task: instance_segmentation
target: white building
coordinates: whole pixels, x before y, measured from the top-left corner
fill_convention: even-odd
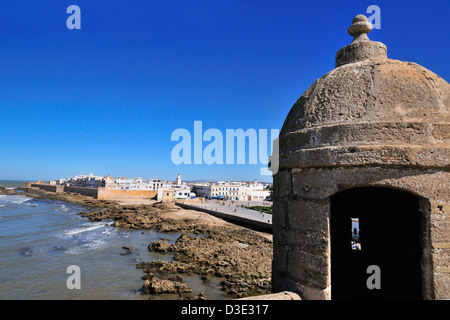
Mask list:
[[[138,177],[131,179],[127,179],[122,177],[122,178],[111,179],[105,186],[109,189],[132,190],[158,191],[160,188],[172,186],[172,183],[162,180],[158,179],[154,179],[144,180],[142,178]]]
[[[270,191],[266,190],[257,190],[250,188],[248,188],[244,187],[241,191],[241,200],[246,201],[263,201],[270,197]]]
[[[211,185],[208,183],[198,184],[200,183],[196,183],[192,186],[197,196],[209,199],[211,198]]]
[[[270,191],[265,190],[265,185],[258,183],[256,180],[248,183],[244,182],[228,182],[220,181],[215,184],[212,184],[208,186],[203,186],[201,189],[199,186],[195,186],[195,190],[201,190],[204,197],[211,199],[229,200],[244,201],[263,201],[267,199],[270,195]]]
[[[67,179],[57,179],[55,180],[54,180],[57,186],[58,185],[64,185],[66,183]]]
[[[266,200],[266,198],[270,197],[270,192],[269,190],[265,190],[265,185],[261,184],[256,180],[254,181],[249,183],[241,188],[241,200],[246,201],[262,201]]]
[[[189,187],[185,186],[177,187],[173,187],[171,184],[170,186],[166,185],[167,186],[158,189],[157,199],[158,201],[162,201],[164,197],[164,193],[168,192],[173,193],[173,198],[174,200],[179,199],[187,199],[192,198],[196,196],[196,194],[191,192]]]
[[[210,195],[208,198],[212,199],[231,200],[240,200],[240,190],[241,186],[240,183],[236,182],[226,182],[220,181],[216,184],[212,184],[210,187]]]
[[[102,187],[104,184],[104,178],[102,177],[97,176],[93,176],[91,173],[90,176],[85,179],[85,187],[91,188],[95,188]]]
[[[195,197],[195,193],[191,193],[189,188],[175,188],[174,191],[174,199],[188,199],[192,197]]]
[[[104,185],[104,177],[96,176],[95,176],[91,173],[89,174],[81,174],[76,176],[72,178],[60,179],[55,180],[56,185],[67,185],[81,187],[96,188],[100,187]]]

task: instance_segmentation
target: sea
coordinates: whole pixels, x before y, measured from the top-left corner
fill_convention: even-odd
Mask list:
[[[81,217],[79,213],[88,209],[78,205],[55,200],[31,198],[20,194],[16,195],[0,195],[0,299],[29,300],[133,300],[163,299],[167,300],[180,299],[179,294],[143,295],[139,292],[144,280],[140,278],[145,274],[142,270],[136,268],[136,264],[142,261],[164,260],[169,261],[173,259],[173,254],[161,254],[148,251],[147,246],[153,241],[165,239],[173,244],[181,233],[159,233],[153,230],[134,230],[114,228],[112,219],[98,222],[89,222],[87,218]],[[205,282],[195,275],[183,275],[185,283],[193,289],[192,296],[198,295],[202,290],[208,298],[219,300],[228,299],[225,292],[221,290],[220,278]],[[25,185],[25,181],[12,181],[0,180],[0,185],[6,188],[17,188]],[[131,250],[122,248],[131,246]],[[79,288],[72,284],[79,283]]]

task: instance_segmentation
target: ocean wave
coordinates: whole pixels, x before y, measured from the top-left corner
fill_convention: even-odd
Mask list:
[[[79,254],[83,253],[87,251],[95,250],[103,247],[106,243],[103,239],[96,239],[86,243],[72,247],[68,248],[65,252],[68,254]]]
[[[66,230],[58,236],[63,241],[58,245],[64,245],[67,249],[66,254],[81,254],[85,252],[99,249],[108,244],[110,239],[108,236],[114,234],[114,230],[110,227],[113,222],[108,223],[102,222],[89,222],[80,227]],[[70,246],[67,241],[72,244]]]
[[[105,225],[103,224],[101,225],[99,225],[82,228],[79,228],[65,232],[64,235],[67,236],[71,236],[79,234],[90,231],[95,230],[101,228],[105,228]]]
[[[38,207],[38,204],[34,203],[26,203],[25,205],[32,207]]]
[[[26,196],[20,195],[0,195],[0,204],[21,204],[30,200],[32,200],[33,199]]]
[[[55,208],[54,211],[58,211],[67,212],[69,211],[69,209],[66,205],[62,204],[63,205],[58,205],[58,208]]]

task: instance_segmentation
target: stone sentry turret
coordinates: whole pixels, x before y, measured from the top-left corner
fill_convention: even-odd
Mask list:
[[[312,84],[291,108],[279,136],[279,170],[274,176],[274,251],[272,281],[274,292],[287,290],[296,292],[304,299],[450,299],[450,132],[449,123],[450,85],[437,75],[418,64],[388,59],[386,46],[380,42],[370,41],[367,35],[372,28],[365,15],[357,15],[347,32],[354,38],[352,43],[339,50],[336,55],[335,68]],[[352,232],[356,227],[359,231],[360,245],[352,245]]]

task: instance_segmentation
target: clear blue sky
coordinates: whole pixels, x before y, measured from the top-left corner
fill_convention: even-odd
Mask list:
[[[194,121],[202,121],[203,129],[216,128],[225,134],[225,129],[280,129],[292,105],[315,80],[334,68],[335,52],[352,41],[346,30],[357,13],[365,14],[369,5],[378,5],[381,10],[381,29],[371,31],[369,38],[387,44],[389,58],[418,63],[450,81],[449,1],[357,1],[193,0],[185,1],[165,0],[96,0],[46,1],[2,0],[0,8],[0,179],[53,179],[91,172],[97,175],[174,179],[179,172],[183,179],[234,179],[271,181],[271,176],[259,176],[261,164],[175,165],[171,160],[171,150],[177,143],[170,140],[174,129],[185,128],[193,134]],[[68,30],[66,8],[73,3],[81,8],[81,30]]]

